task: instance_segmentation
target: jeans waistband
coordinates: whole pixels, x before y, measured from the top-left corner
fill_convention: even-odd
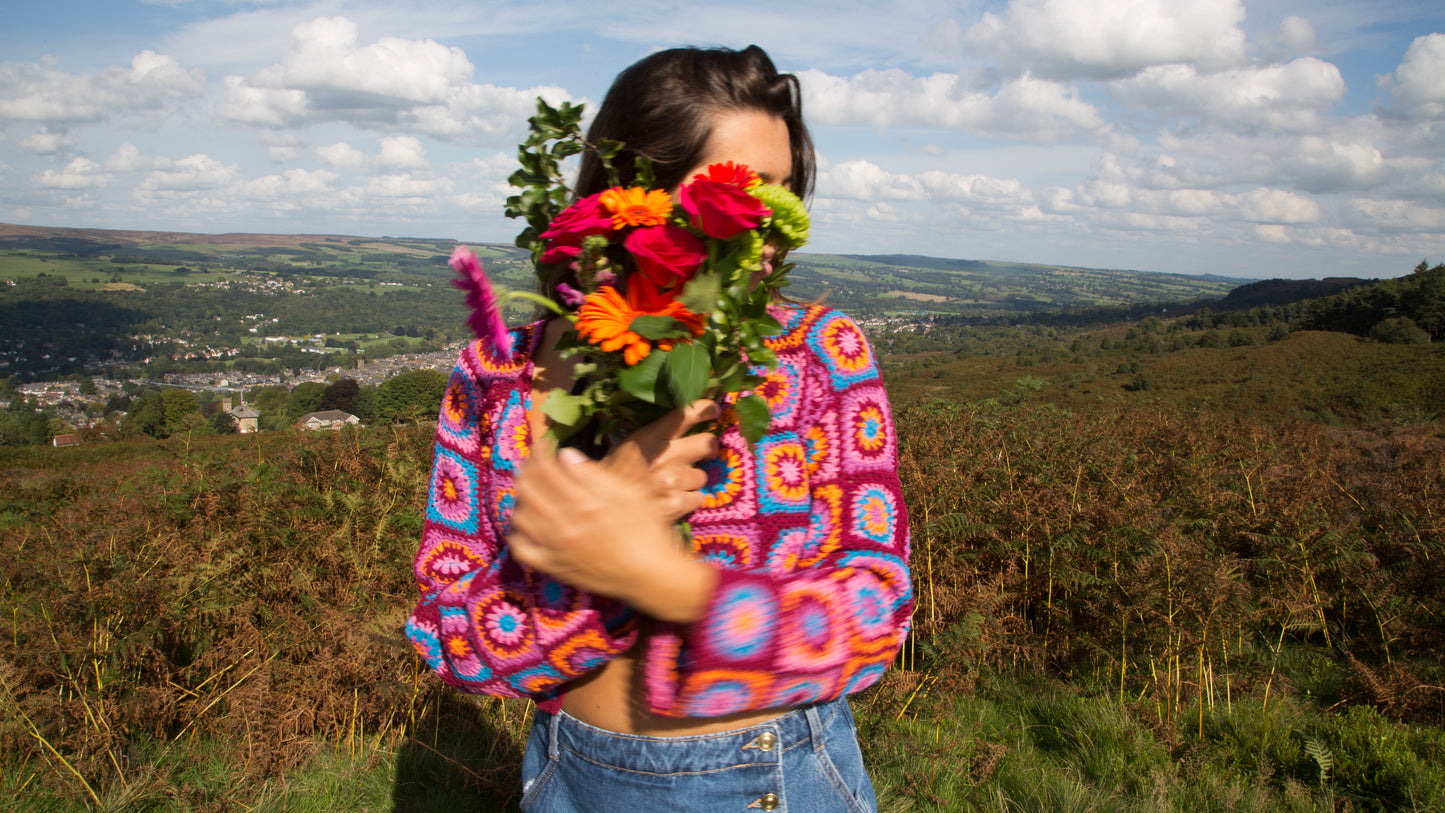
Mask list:
[[[546,731],[548,755],[557,760],[563,748],[592,763],[620,770],[657,774],[688,774],[727,769],[750,764],[766,765],[780,763],[783,752],[803,746],[818,750],[825,746],[824,730],[846,701],[840,699],[807,705],[767,721],[743,728],[706,734],[660,737],[618,733],[588,725],[563,712],[552,715],[538,711],[536,727]]]

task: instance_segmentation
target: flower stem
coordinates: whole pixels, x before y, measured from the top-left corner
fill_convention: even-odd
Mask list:
[[[503,304],[516,300],[526,300],[549,309],[560,316],[566,317],[575,321],[575,315],[564,309],[556,302],[533,292],[523,291],[508,291],[500,296]]]

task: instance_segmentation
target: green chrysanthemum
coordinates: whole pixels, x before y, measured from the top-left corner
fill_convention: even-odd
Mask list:
[[[783,187],[771,184],[763,184],[748,190],[773,211],[768,224],[790,243],[779,248],[798,248],[805,244],[809,237],[810,221],[807,211],[802,202],[794,193]]]
[[[736,246],[737,266],[750,272],[761,268],[763,250],[766,243],[762,233],[758,230],[747,230],[737,235],[729,241]]]

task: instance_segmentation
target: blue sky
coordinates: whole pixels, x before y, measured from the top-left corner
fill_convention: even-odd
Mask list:
[[[372,0],[58,0],[9,8],[0,38],[0,222],[149,230],[420,236],[509,243],[518,226],[500,215],[516,148],[536,96],[597,102],[618,70],[653,50],[679,44],[761,46],[803,81],[807,114],[821,156],[812,251],[837,253],[908,253],[1246,277],[1400,276],[1422,259],[1445,262],[1445,7],[1435,2],[1256,0],[1062,0],[725,3],[413,2],[404,7]]]

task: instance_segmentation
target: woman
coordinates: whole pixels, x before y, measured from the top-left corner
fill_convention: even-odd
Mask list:
[[[406,628],[419,651],[447,682],[468,691],[537,698],[539,705],[524,761],[524,810],[599,811],[662,803],[666,809],[871,810],[876,806],[844,695],[875,683],[905,638],[911,606],[906,517],[896,474],[896,448],[888,406],[868,344],[851,320],[827,308],[780,305],[773,310],[785,329],[769,341],[780,360],[758,391],[770,402],[770,433],[750,449],[724,411],[720,436],[689,431],[720,416],[717,404],[700,401],[634,433],[594,462],[575,449],[556,450],[542,437],[547,425],[539,406],[552,390],[571,388],[573,373],[554,348],[566,321],[538,321],[514,332],[514,356],[499,364],[473,345],[462,353],[442,407],[431,498],[416,571],[423,595]],[[633,152],[653,159],[658,185],[673,190],[714,162],[735,161],[805,197],[811,190],[814,161],[795,76],[779,74],[762,50],[675,49],[651,55],[618,76],[588,134],[626,142],[627,150],[614,164],[628,168]],[[603,188],[601,166],[584,160],[577,192],[585,196]],[[686,517],[693,544],[683,546],[675,522]]]

